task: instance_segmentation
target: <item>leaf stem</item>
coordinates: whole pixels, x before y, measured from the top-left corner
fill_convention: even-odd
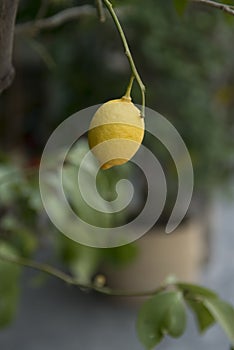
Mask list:
[[[103,0],[103,1],[107,8],[116,26],[121,38],[125,51],[125,53],[128,59],[132,72],[132,73],[136,79],[141,91],[142,101],[142,107],[141,116],[144,117],[145,115],[145,87],[138,72],[130,50],[129,47],[127,40],[121,25],[117,16],[113,8],[113,7],[112,3],[108,0]]]
[[[23,257],[12,257],[4,255],[0,255],[0,260],[10,263],[16,264],[43,272],[59,279],[70,285],[76,286],[82,289],[95,291],[99,293],[111,296],[128,297],[145,297],[154,295],[161,292],[165,290],[173,284],[166,282],[157,288],[153,289],[154,290],[138,291],[115,290],[108,287],[100,287],[93,284],[85,284],[81,283],[75,278],[47,264],[37,262],[27,259]]]

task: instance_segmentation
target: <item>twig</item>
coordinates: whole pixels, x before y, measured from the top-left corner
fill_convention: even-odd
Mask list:
[[[106,18],[105,13],[103,6],[103,4],[102,0],[95,0],[96,5],[97,9],[97,11],[100,22],[103,22],[101,23],[105,22]]]
[[[18,6],[18,0],[0,0],[0,94],[10,86],[14,78],[14,69],[12,63],[12,54],[14,37],[13,32],[14,34],[15,19]]]
[[[91,15],[95,15],[96,11],[94,7],[89,5],[84,5],[82,6],[72,7],[64,10],[52,16],[46,18],[38,19],[24,23],[20,24],[17,24],[15,28],[15,33],[18,34],[26,34],[24,33],[32,34],[37,33],[43,30],[46,30],[53,29],[62,25],[70,21],[72,21],[84,16]]]
[[[94,284],[84,284],[80,283],[77,279],[49,265],[43,263],[39,263],[22,257],[11,257],[4,255],[0,255],[0,260],[6,262],[15,264],[34,269],[40,271],[57,278],[63,281],[67,284],[76,286],[82,289],[92,290],[102,294],[113,296],[130,297],[142,297],[151,296],[161,292],[165,290],[173,284],[171,283],[166,283],[153,290],[132,292],[133,291],[119,290],[114,290],[110,288],[106,287],[99,287]]]
[[[113,19],[121,38],[125,51],[125,53],[128,59],[132,72],[136,79],[140,88],[142,97],[142,111],[141,116],[144,117],[145,115],[145,87],[141,79],[134,62],[128,43],[121,25],[117,16],[110,1],[108,0],[103,0],[104,3]]]
[[[193,2],[204,4],[221,10],[225,12],[234,16],[234,11],[233,6],[226,4],[224,4],[217,2],[209,0],[190,0]]]

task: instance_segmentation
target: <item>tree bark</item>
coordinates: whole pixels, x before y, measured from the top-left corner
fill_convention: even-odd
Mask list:
[[[18,0],[0,0],[0,94],[11,85],[14,77],[14,69],[12,63],[12,56],[14,36],[14,30],[16,14],[18,6]]]

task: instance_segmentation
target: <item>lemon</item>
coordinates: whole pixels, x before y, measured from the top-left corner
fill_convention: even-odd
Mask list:
[[[105,103],[97,110],[92,119],[90,125],[88,135],[89,146],[93,153],[99,161],[102,169],[107,169],[117,165],[124,164],[132,158],[139,148],[142,142],[144,135],[144,120],[141,116],[140,110],[131,102],[131,98],[123,97],[120,99],[111,100]]]

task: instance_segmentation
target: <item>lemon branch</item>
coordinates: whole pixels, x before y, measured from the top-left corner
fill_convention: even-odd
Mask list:
[[[215,8],[223,11],[234,16],[234,7],[231,5],[226,4],[217,2],[216,1],[208,0],[191,0],[192,2],[199,3]]]
[[[34,269],[40,271],[57,278],[61,280],[70,285],[73,285],[85,290],[92,290],[97,292],[103,294],[111,296],[132,297],[142,297],[151,296],[163,291],[172,286],[173,286],[173,283],[169,281],[163,284],[157,288],[152,290],[144,291],[137,291],[115,290],[108,287],[100,287],[94,284],[85,284],[81,283],[75,278],[47,264],[37,262],[21,257],[15,257],[7,255],[0,254],[0,260],[6,262],[15,264]]]
[[[133,59],[127,40],[121,25],[117,16],[113,8],[113,7],[112,3],[108,0],[103,0],[103,1],[107,8],[116,26],[121,38],[125,51],[125,53],[128,59],[131,69],[133,76],[135,77],[138,84],[140,88],[142,97],[142,109],[141,116],[144,117],[145,115],[145,87],[138,72]],[[128,88],[127,90],[126,94],[128,92]],[[131,79],[130,82],[131,84]]]

